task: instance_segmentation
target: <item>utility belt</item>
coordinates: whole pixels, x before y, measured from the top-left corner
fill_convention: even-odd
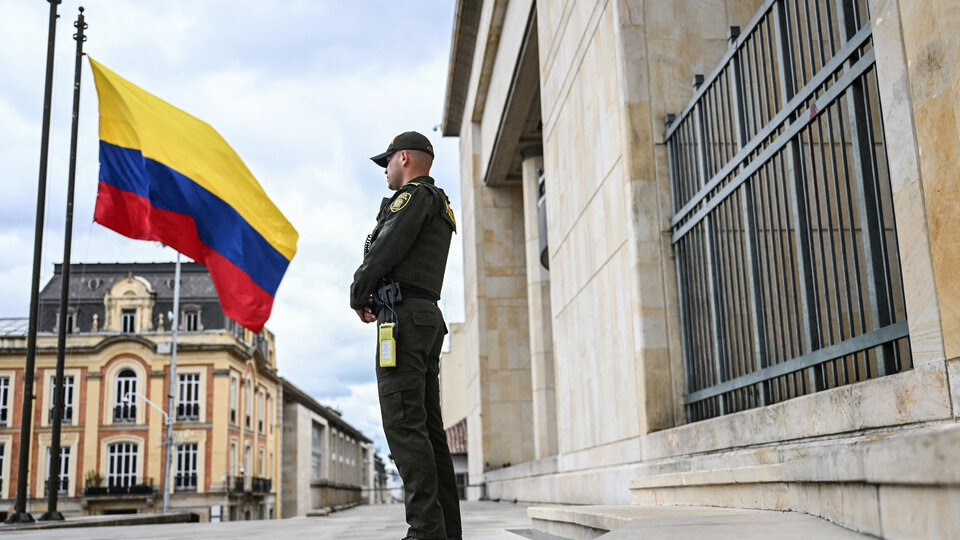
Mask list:
[[[391,282],[379,288],[374,296],[374,300],[378,311],[384,307],[390,308],[406,299],[425,299],[435,303],[439,300],[437,297],[428,291],[422,288],[403,284],[398,282]]]

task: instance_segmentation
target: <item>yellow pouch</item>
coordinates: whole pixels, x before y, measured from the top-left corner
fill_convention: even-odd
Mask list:
[[[396,342],[394,334],[395,327],[395,323],[383,323],[379,325],[379,365],[384,368],[396,366]]]

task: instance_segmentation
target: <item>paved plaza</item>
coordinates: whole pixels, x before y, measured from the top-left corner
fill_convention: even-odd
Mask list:
[[[10,531],[0,535],[20,539],[92,539],[101,540],[124,539],[151,540],[181,540],[200,537],[205,540],[234,539],[276,540],[290,538],[329,539],[399,540],[406,535],[403,504],[388,505],[360,506],[324,517],[208,523],[69,528],[49,530],[32,530]],[[506,503],[461,501],[465,540],[519,540],[530,537],[531,521],[526,515],[526,507]]]
[[[561,530],[550,530],[555,536],[535,531],[526,507],[509,503],[461,501],[465,540],[559,540],[600,534],[605,530],[616,529],[601,536],[612,539],[646,539],[707,538],[718,540],[746,540],[776,538],[780,540],[856,540],[865,536],[820,519],[800,513],[707,507],[577,506],[540,507],[534,511],[537,518],[559,525]],[[0,525],[0,537],[32,539],[88,539],[92,540],[135,539],[139,540],[230,539],[276,540],[289,538],[330,539],[401,540],[406,531],[402,504],[362,506],[320,517],[211,523],[185,523],[99,527],[87,526],[39,530],[14,530]],[[80,518],[74,521],[75,526],[94,518]],[[585,528],[570,527],[573,522]]]

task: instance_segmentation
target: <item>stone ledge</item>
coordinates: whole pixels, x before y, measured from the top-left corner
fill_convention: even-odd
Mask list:
[[[199,514],[188,512],[178,512],[180,513],[160,514],[106,515],[75,517],[77,518],[68,518],[62,521],[48,521],[8,525],[0,523],[0,532],[7,531],[18,531],[42,529],[50,529],[115,526],[125,526],[155,524],[184,523],[199,523]]]
[[[484,480],[487,482],[496,482],[556,473],[558,470],[558,459],[556,455],[539,460],[523,463],[499,469],[484,472]]]
[[[647,461],[821,437],[908,424],[953,420],[951,397],[948,390],[946,366],[942,364],[929,364],[904,372],[803,396],[765,407],[757,408],[651,433],[640,437],[643,460]]]
[[[589,539],[600,537],[604,539],[626,538],[717,538],[739,540],[758,538],[768,539],[774,533],[778,539],[841,539],[864,538],[860,534],[847,530],[814,517],[795,513],[692,506],[681,507],[633,506],[597,506],[531,507],[526,511],[537,528],[552,535],[563,531],[568,538]]]
[[[763,452],[762,457],[777,461],[764,464],[711,468],[716,462],[744,461],[744,459],[731,459],[731,453],[723,453],[718,461],[717,456],[700,456],[677,459],[674,465],[688,470],[645,475],[642,467],[640,476],[631,480],[631,489],[639,489],[730,484],[750,484],[780,482],[859,482],[872,484],[909,485],[960,485],[960,461],[955,459],[956,448],[960,448],[960,424],[950,423],[879,434],[870,434],[846,439],[819,441],[815,444],[797,443],[780,447],[774,452]],[[742,452],[749,460],[751,452]],[[659,464],[660,469],[666,468],[668,464]]]

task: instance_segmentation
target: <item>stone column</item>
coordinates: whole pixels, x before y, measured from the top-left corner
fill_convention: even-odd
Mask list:
[[[530,342],[530,362],[532,390],[534,452],[536,460],[557,454],[556,392],[555,385],[551,303],[550,298],[550,273],[540,262],[540,237],[541,233],[538,220],[539,176],[543,168],[542,148],[524,152],[522,175],[525,245]]]

